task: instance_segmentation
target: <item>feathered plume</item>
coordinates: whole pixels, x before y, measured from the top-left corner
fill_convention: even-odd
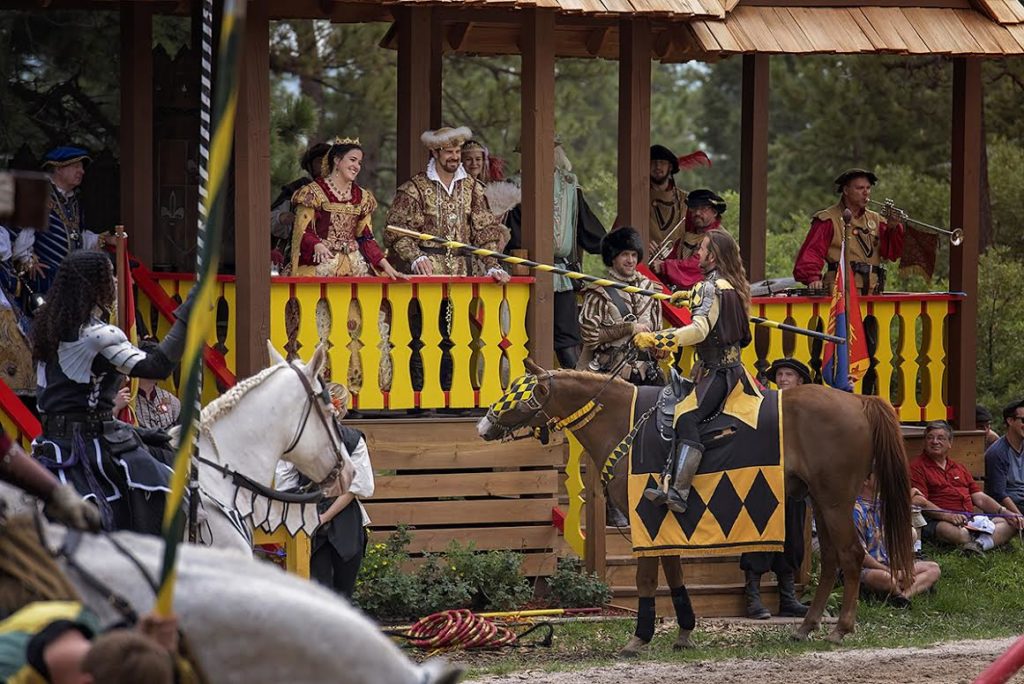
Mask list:
[[[708,155],[703,150],[698,150],[689,154],[678,157],[679,170],[689,170],[702,166],[711,167],[712,163]]]
[[[521,202],[522,194],[521,188],[514,182],[510,180],[494,182],[488,184],[485,189],[485,193],[491,213],[499,217],[503,215]]]

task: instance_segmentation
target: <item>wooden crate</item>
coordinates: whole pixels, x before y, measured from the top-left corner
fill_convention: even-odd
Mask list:
[[[474,418],[435,418],[427,419],[349,421],[350,425],[364,431],[375,474],[375,496],[363,502],[371,519],[371,542],[382,541],[401,524],[410,527],[412,566],[418,565],[422,553],[443,551],[452,541],[472,545],[481,550],[506,549],[524,553],[523,572],[529,576],[548,576],[554,572],[557,557],[566,553],[558,532],[552,524],[552,512],[558,505],[558,492],[567,448],[561,435],[554,436],[546,447],[533,439],[501,443],[485,442],[477,435]]]

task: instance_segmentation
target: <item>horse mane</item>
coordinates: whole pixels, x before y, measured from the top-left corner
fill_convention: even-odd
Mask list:
[[[607,382],[611,385],[618,385],[625,388],[631,388],[634,386],[620,376],[609,377],[609,375],[587,370],[565,369],[557,369],[557,374],[562,374],[569,375],[578,380],[585,381]]]
[[[213,400],[202,410],[200,419],[204,423],[209,423],[215,421],[234,408],[249,391],[261,383],[269,376],[278,370],[287,367],[279,363],[264,369],[258,373],[242,380],[237,383],[226,392]]]

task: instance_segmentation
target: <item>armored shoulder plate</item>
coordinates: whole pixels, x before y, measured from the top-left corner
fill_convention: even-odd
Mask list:
[[[693,316],[701,316],[708,317],[718,291],[717,285],[714,280],[708,279],[700,282],[695,285],[691,291],[690,311]]]
[[[92,376],[92,365],[97,354],[101,354],[113,365],[123,372],[128,373],[140,359],[145,358],[146,354],[132,345],[128,340],[123,331],[113,325],[97,321],[93,321],[83,326],[79,338],[72,342],[60,342],[58,350],[58,356],[61,369],[70,380],[80,383],[88,383]]]

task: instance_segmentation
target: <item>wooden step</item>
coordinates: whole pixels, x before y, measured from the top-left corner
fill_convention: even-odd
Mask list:
[[[745,616],[745,605],[744,588],[742,584],[686,586],[695,612],[698,617],[730,617]],[[613,596],[611,604],[633,610],[637,609],[638,598],[636,586],[612,586]],[[674,616],[669,587],[659,587],[655,595],[656,615],[661,616]],[[775,587],[762,583],[761,592],[762,603],[774,614],[778,609],[778,594]]]
[[[739,556],[724,556],[687,559],[682,559],[684,582],[688,585],[708,585],[743,584],[743,572],[739,569]],[[636,557],[630,556],[607,556],[607,572],[605,580],[609,585],[616,586],[630,585],[635,583]]]

